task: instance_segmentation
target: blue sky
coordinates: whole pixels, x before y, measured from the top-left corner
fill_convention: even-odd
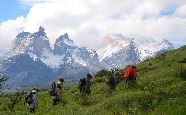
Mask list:
[[[182,45],[186,44],[186,0],[119,0],[99,0],[0,0],[0,47],[10,47],[12,42],[12,41],[19,32],[24,30],[25,31],[33,32],[37,30],[39,26],[43,26],[46,31],[51,43],[54,43],[57,37],[67,32],[71,38],[78,44],[84,46],[88,46],[93,49],[98,46],[103,42],[103,38],[108,34],[122,34],[127,37],[134,37],[137,39],[148,38],[152,38],[158,40],[166,39],[173,43],[175,47],[179,47]]]
[[[20,16],[26,16],[27,12],[28,14],[29,9],[28,7],[24,7],[21,5],[20,5],[18,0],[0,0],[0,16],[1,14],[0,18],[0,22],[5,21],[11,19],[15,19]]]

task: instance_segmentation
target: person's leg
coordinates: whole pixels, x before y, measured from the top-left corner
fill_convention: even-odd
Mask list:
[[[33,108],[30,108],[30,113],[33,113]]]
[[[116,89],[116,83],[114,83],[113,88],[114,92]]]
[[[56,105],[56,99],[53,99],[53,105]]]
[[[32,108],[32,113],[36,112],[35,111],[35,108]]]
[[[60,104],[60,99],[58,97],[57,102],[57,104]]]

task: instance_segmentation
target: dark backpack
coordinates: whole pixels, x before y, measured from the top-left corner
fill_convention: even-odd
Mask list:
[[[53,88],[51,87],[48,91],[49,95],[51,96],[55,96],[56,94],[55,88]]]
[[[86,85],[86,78],[82,78],[83,79],[80,79],[79,86],[80,90],[82,88]]]
[[[112,77],[109,77],[108,81],[110,85],[116,84],[115,83],[116,81],[114,76],[110,76]]]
[[[33,95],[27,95],[25,98],[25,103],[32,104],[34,101],[33,97],[31,96]]]
[[[57,88],[62,89],[62,85],[61,84],[57,84]]]

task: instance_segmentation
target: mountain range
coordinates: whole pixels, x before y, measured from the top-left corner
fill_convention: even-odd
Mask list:
[[[13,42],[12,48],[6,53],[1,53],[0,64],[0,73],[5,75],[9,77],[9,78],[5,85],[8,87],[20,87],[36,85],[46,85],[50,82],[55,80],[61,77],[65,78],[66,81],[77,80],[80,78],[85,77],[88,72],[93,74],[102,69],[120,68],[130,64],[138,63],[139,62],[162,53],[173,49],[172,45],[169,41],[165,40],[159,42],[152,39],[149,39],[138,42],[136,42],[134,38],[127,38],[120,34],[110,35],[106,36],[107,41],[105,43],[101,48],[95,51],[86,47],[80,47],[76,45],[72,39],[70,39],[67,33],[63,35],[56,39],[53,50],[50,46],[49,40],[47,36],[43,27],[39,27],[38,31],[33,33],[27,32],[22,32],[17,35]]]

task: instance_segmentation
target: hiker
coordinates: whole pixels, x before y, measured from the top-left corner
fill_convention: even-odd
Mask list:
[[[137,75],[136,69],[136,65],[132,65],[132,68],[130,65],[124,73],[124,77],[126,81],[127,84],[129,81],[135,82]]]
[[[119,70],[118,69],[114,69],[112,72],[113,75],[115,79],[115,82],[116,84],[119,83]]]
[[[64,80],[65,79],[61,78],[56,82],[56,87],[57,97],[57,101],[58,105],[62,100],[61,98],[62,94],[61,96],[62,92],[62,90],[61,92],[63,85]]]
[[[64,80],[65,79],[61,78],[57,81],[56,85],[57,83],[57,88],[62,89],[64,81]]]
[[[34,100],[34,98],[31,90],[26,96],[25,98],[25,102],[30,111],[30,113],[34,113],[35,111],[36,104]]]
[[[32,93],[33,99],[35,104],[35,108],[39,107],[38,106],[38,97],[36,88],[33,88]]]
[[[55,105],[59,104],[60,97],[59,93],[60,95],[59,87],[58,89],[55,82],[53,82],[48,92],[50,93],[48,94],[52,97],[53,105]]]
[[[86,94],[89,95],[91,94],[91,89],[90,88],[91,84],[90,80],[92,77],[93,76],[89,73],[88,72],[86,81],[85,90]]]
[[[114,76],[112,75],[108,77],[105,81],[106,83],[109,87],[109,92],[112,93],[110,92],[115,91],[116,84],[116,80]]]
[[[93,76],[89,73],[88,73],[86,78],[84,78],[80,79],[80,81],[79,88],[81,93],[86,95],[90,95],[91,93],[91,89],[90,88],[91,84],[90,80],[92,77]]]

